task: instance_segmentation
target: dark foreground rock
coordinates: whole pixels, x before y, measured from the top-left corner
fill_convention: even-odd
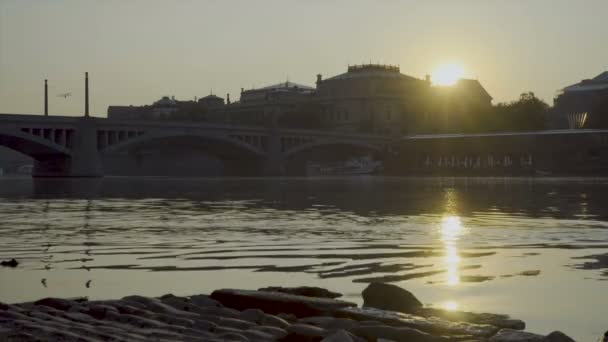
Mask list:
[[[488,313],[477,313],[458,311],[453,311],[431,308],[421,308],[414,311],[414,314],[424,317],[438,317],[450,321],[492,325],[501,328],[506,328],[518,330],[525,330],[525,322],[518,319],[512,319],[507,315]]]
[[[211,294],[211,298],[221,303],[225,306],[239,310],[243,310],[249,308],[257,308],[267,313],[275,314],[282,313],[289,313],[299,317],[321,315],[332,312],[338,309],[348,307],[353,307],[357,304],[349,302],[332,299],[301,296],[278,292],[257,291],[225,289],[215,291]]]
[[[182,297],[168,294],[158,298],[138,296],[128,296],[118,300],[100,300],[45,298],[31,303],[13,304],[0,304],[0,341],[244,341],[361,342],[433,342],[454,341],[519,342],[535,341],[552,342],[572,342],[569,337],[557,331],[545,336],[500,327],[495,325],[471,323],[370,308],[358,308],[352,303],[326,298],[309,297],[278,292],[234,290],[217,290],[210,296],[201,295]]]
[[[376,321],[389,326],[409,328],[438,335],[463,335],[478,338],[483,338],[491,336],[498,332],[499,328],[494,326],[482,324],[476,324],[464,322],[452,322],[440,318],[432,317],[426,318],[419,316],[391,311],[382,310],[371,308],[353,308],[351,307],[338,310],[333,314],[339,317],[349,318],[358,321]]]
[[[411,292],[392,284],[376,283],[372,283],[363,290],[362,294],[364,301],[363,307],[366,307],[393,311],[420,316],[427,318],[436,317],[449,321],[456,322],[463,322],[486,325],[490,325],[501,328],[507,328],[519,330],[525,329],[525,324],[522,320],[512,319],[507,315],[484,313],[474,313],[458,311],[450,311],[432,308],[424,308],[422,304]]]
[[[560,331],[554,331],[545,337],[545,342],[575,342],[574,340],[562,332]]]
[[[341,297],[343,295],[340,293],[334,292],[323,288],[317,287],[301,286],[303,287],[267,287],[258,289],[258,291],[274,292],[278,292],[309,297],[330,298],[332,299]]]
[[[540,335],[511,329],[501,329],[497,334],[490,338],[489,342],[526,342],[545,341],[545,336]]]
[[[364,302],[362,306],[386,310],[396,311],[406,313],[412,313],[423,306],[421,302],[410,292],[397,286],[390,284],[373,282],[364,289],[362,293]]]

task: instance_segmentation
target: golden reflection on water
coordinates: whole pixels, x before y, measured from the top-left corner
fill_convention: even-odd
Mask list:
[[[456,286],[460,283],[459,266],[461,259],[459,255],[457,243],[460,237],[463,233],[463,227],[459,216],[452,215],[443,217],[440,227],[440,237],[445,251],[444,261],[447,271],[447,277],[446,281],[447,285],[451,287]],[[441,306],[446,310],[453,311],[458,309],[458,303],[454,301],[447,301]]]
[[[441,240],[444,246],[445,255],[444,260],[447,270],[447,285],[454,286],[460,283],[459,270],[460,257],[458,254],[457,242],[462,232],[462,226],[460,218],[457,216],[448,216],[443,218],[441,225]]]

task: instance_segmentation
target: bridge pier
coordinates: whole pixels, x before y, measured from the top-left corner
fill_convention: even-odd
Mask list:
[[[280,176],[285,176],[286,172],[286,162],[283,153],[283,148],[280,131],[278,124],[278,113],[269,109],[269,113],[265,113],[267,121],[266,125],[268,140],[266,160],[265,160],[263,173],[265,177]]]
[[[269,155],[265,162],[263,173],[264,176],[269,177],[277,176],[281,177],[286,175],[286,164],[285,159],[281,156],[275,156]]]
[[[81,118],[78,123],[74,135],[73,148],[70,156],[51,155],[37,156],[32,173],[32,177],[103,177],[103,171],[100,155],[97,148],[97,131],[94,119],[86,118]]]

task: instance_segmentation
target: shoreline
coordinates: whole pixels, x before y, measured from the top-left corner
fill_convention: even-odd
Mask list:
[[[64,341],[258,341],[323,341],[327,342],[404,341],[414,342],[455,341],[521,342],[528,341],[562,342],[575,341],[557,330],[546,336],[525,331],[525,325],[523,321],[499,314],[462,312],[424,307],[412,293],[397,286],[383,283],[371,283],[362,293],[364,304],[360,308],[354,303],[338,299],[343,295],[322,288],[305,286],[292,288],[273,287],[251,290],[219,289],[208,295],[196,295],[180,297],[169,294],[159,297],[128,296],[117,300],[102,300],[46,298],[33,302],[14,304],[0,304],[0,339],[4,341],[47,341],[60,339]]]

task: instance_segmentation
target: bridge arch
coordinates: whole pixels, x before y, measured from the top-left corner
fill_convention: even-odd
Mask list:
[[[100,154],[108,167],[107,171],[119,174],[123,172],[136,172],[147,175],[160,175],[168,172],[173,175],[186,176],[198,175],[213,176],[253,176],[262,174],[266,155],[261,145],[258,147],[234,136],[213,133],[181,132],[150,132],[100,149]],[[118,164],[123,166],[114,168]]]
[[[40,160],[49,155],[58,155],[64,157],[69,157],[72,153],[70,149],[39,136],[16,130],[12,130],[0,128],[0,145],[8,148],[28,156],[36,160]]]
[[[248,153],[253,156],[258,157],[264,157],[265,153],[262,149],[234,138],[228,136],[213,134],[185,133],[180,132],[178,133],[147,133],[110,146],[105,147],[100,149],[100,152],[106,154],[137,147],[144,147],[149,144],[160,141],[166,141],[171,142],[172,140],[185,139],[194,139],[200,141],[212,142],[234,147]]]

